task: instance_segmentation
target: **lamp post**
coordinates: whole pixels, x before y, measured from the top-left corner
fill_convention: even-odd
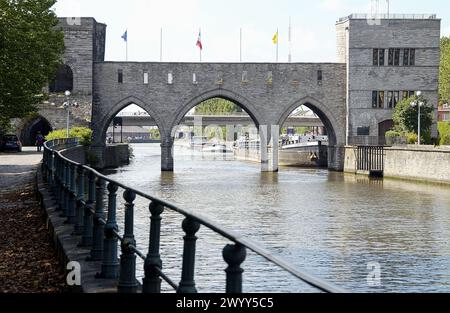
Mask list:
[[[418,145],[421,145],[421,108],[424,104],[424,102],[420,100],[422,93],[421,91],[418,91],[416,94],[418,98],[418,99],[412,102],[411,103],[411,107],[418,107]]]
[[[63,104],[63,109],[64,107],[67,111],[66,125],[67,129],[67,138],[69,138],[70,130],[70,108],[73,107],[77,108],[79,106],[77,102],[75,101],[71,101],[69,98],[71,94],[72,93],[68,90],[66,91],[65,92],[66,100]]]

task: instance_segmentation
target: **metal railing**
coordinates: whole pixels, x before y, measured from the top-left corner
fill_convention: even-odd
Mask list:
[[[90,247],[90,261],[102,261],[98,279],[106,278],[117,279],[117,292],[132,293],[138,292],[139,284],[136,278],[136,256],[144,260],[144,277],[142,281],[142,293],[161,293],[161,281],[165,281],[176,291],[182,293],[197,293],[194,278],[197,233],[202,225],[234,243],[224,246],[223,257],[228,266],[226,270],[226,293],[242,293],[242,270],[241,265],[246,257],[246,251],[249,249],[305,283],[324,292],[345,292],[345,290],[296,268],[292,265],[270,252],[254,241],[227,230],[207,218],[201,216],[123,184],[108,177],[87,166],[75,162],[63,156],[59,150],[61,147],[66,148],[77,144],[77,139],[67,139],[44,143],[43,176],[67,222],[74,225],[74,235],[82,236],[80,246]],[[181,227],[185,233],[184,240],[181,281],[177,285],[163,272],[160,252],[160,236],[162,215],[166,209],[185,216]],[[134,231],[134,205],[137,195],[149,201],[150,220],[148,253],[145,254],[137,249]],[[116,210],[117,192],[120,187],[124,189],[123,197],[125,201],[124,232],[120,233],[116,218]],[[107,208],[104,202],[103,197],[107,190]],[[119,242],[121,250],[120,260],[118,256],[118,246]],[[85,194],[85,185],[89,187]]]
[[[362,171],[374,173],[383,173],[384,169],[384,146],[357,146],[357,170]]]

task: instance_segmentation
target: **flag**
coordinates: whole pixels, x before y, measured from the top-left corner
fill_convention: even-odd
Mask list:
[[[121,38],[126,42],[127,42],[127,29],[124,34],[123,34]]]
[[[278,44],[278,29],[274,36],[272,40],[273,42],[273,44]]]
[[[198,39],[196,45],[197,46],[200,48],[201,51],[203,48],[201,38],[201,31],[199,31],[199,34]]]

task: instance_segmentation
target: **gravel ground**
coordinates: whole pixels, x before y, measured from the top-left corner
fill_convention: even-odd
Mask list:
[[[0,281],[0,292],[7,293],[51,293],[64,291],[65,278],[60,266],[57,261],[55,251],[49,239],[44,215],[36,199],[35,175],[37,167],[42,158],[42,154],[35,152],[35,148],[24,148],[23,153],[0,153]]]

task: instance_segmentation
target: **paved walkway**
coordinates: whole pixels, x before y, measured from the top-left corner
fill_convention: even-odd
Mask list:
[[[36,196],[35,176],[38,165],[42,159],[42,153],[37,153],[35,148],[24,148],[22,153],[0,153],[0,281],[0,292],[59,292],[63,290],[65,279],[57,260],[55,252],[49,238],[46,227],[46,222]]]

